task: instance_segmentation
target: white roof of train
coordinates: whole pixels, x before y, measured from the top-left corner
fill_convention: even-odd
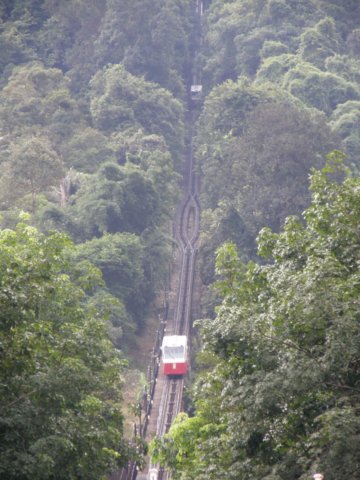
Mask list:
[[[187,337],[184,335],[165,335],[163,338],[162,347],[167,346],[175,346],[173,347],[185,345],[187,344]]]
[[[190,89],[192,93],[194,93],[201,92],[202,90],[202,85],[191,85],[191,88]]]

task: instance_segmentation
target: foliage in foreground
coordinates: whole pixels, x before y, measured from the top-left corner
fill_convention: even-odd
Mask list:
[[[92,291],[101,280],[99,271],[93,267],[81,270],[81,277],[66,261],[66,249],[72,245],[66,236],[57,233],[47,236],[24,224],[19,224],[15,230],[2,230],[0,234],[0,477],[9,480],[81,479],[98,480],[117,465],[121,465],[127,460],[129,453],[122,437],[123,416],[120,409],[123,362],[108,339],[105,319],[85,304],[85,291]]]
[[[282,480],[307,479],[317,471],[323,471],[327,480],[343,478],[354,480],[360,476],[360,386],[359,279],[360,242],[359,231],[360,205],[360,179],[349,176],[341,164],[341,154],[334,152],[323,170],[313,172],[311,179],[312,204],[304,213],[304,223],[298,217],[289,217],[280,233],[276,234],[267,228],[262,230],[258,238],[259,253],[272,263],[262,266],[250,263],[245,266],[239,259],[234,245],[227,244],[218,251],[217,272],[223,278],[217,284],[217,289],[223,299],[215,319],[203,322],[204,348],[215,366],[199,378],[195,387],[196,413],[195,418],[179,417],[164,440],[153,441],[153,457],[173,471],[178,479],[243,479]],[[340,183],[339,174],[346,177]]]

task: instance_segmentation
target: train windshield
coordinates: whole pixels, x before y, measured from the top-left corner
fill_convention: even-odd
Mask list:
[[[184,346],[165,346],[164,349],[164,358],[169,359],[175,359],[184,358]]]

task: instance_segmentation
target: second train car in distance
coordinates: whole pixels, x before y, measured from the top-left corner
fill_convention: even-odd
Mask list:
[[[188,368],[188,362],[187,357],[188,355],[187,338],[185,335],[167,335],[163,337],[162,348],[161,346],[162,353],[163,373],[168,376],[175,375],[186,375]]]

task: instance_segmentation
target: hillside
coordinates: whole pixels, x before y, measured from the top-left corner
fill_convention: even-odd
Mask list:
[[[170,223],[180,197],[189,139],[192,134],[202,209],[198,264],[206,291],[201,310],[210,319],[200,323],[195,343],[204,347],[194,366],[195,380],[189,418],[181,417],[170,434],[179,461],[160,440],[154,453],[179,479],[248,478],[275,480],[304,480],[318,469],[325,472],[327,480],[359,478],[359,380],[357,282],[357,196],[360,167],[360,4],[355,0],[153,0],[0,0],[0,161],[1,265],[0,394],[1,475],[10,480],[50,480],[60,468],[64,478],[96,479],[137,455],[123,438],[123,402],[125,361],[145,371],[146,365],[135,365],[137,339],[145,331],[156,293],[166,288],[174,245]],[[203,85],[203,99],[193,106],[188,92],[195,76]],[[71,397],[71,385],[79,383],[79,395]],[[88,429],[93,418],[97,428],[92,439]],[[100,339],[98,347],[89,330],[90,324]],[[61,373],[58,383],[52,381],[58,368]],[[189,109],[195,121],[190,133]],[[74,339],[82,345],[77,356]],[[201,16],[193,14],[201,3]],[[88,440],[77,436],[78,428]]]

